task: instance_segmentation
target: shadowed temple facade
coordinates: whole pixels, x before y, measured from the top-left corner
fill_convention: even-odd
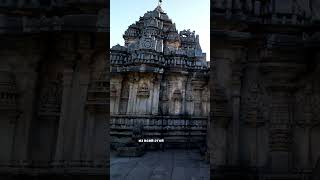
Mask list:
[[[28,177],[38,179],[43,176],[45,180],[56,175],[55,179],[67,179],[73,177],[87,176],[105,178],[108,173],[107,135],[107,120],[109,109],[109,91],[108,68],[106,53],[109,49],[107,32],[109,32],[107,2],[103,0],[90,1],[86,0],[21,0],[17,1],[9,0],[0,1],[0,54],[1,58],[0,69],[0,179],[24,179]]]
[[[320,42],[319,21],[320,5],[318,0],[284,0],[278,1],[260,0],[211,0],[211,78],[212,82],[211,91],[211,111],[210,126],[208,132],[208,145],[210,153],[211,176],[215,179],[265,179],[269,180],[282,179],[319,179],[320,165],[320,148],[319,144],[320,132],[319,100],[320,95],[319,62],[320,58],[319,49]]]

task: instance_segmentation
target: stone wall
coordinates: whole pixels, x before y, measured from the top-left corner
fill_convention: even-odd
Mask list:
[[[182,75],[178,73],[160,75],[147,73],[131,73],[123,74],[113,75],[111,81],[111,99],[110,103],[111,117],[111,133],[113,137],[112,143],[116,143],[120,141],[123,143],[129,141],[132,134],[132,130],[134,126],[141,123],[144,127],[144,134],[145,138],[160,138],[162,135],[169,142],[173,138],[180,138],[180,141],[185,142],[188,140],[189,127],[195,133],[191,136],[196,136],[194,140],[200,137],[200,142],[205,143],[203,138],[206,134],[207,118],[209,115],[209,95],[207,79],[200,80],[189,76]]]
[[[108,66],[106,58],[108,36],[107,32],[106,3],[97,1],[89,7],[84,2],[68,1],[51,1],[46,4],[42,1],[20,1],[16,4],[3,0],[0,4],[1,8],[0,33],[1,44],[0,53],[1,58],[0,67],[0,121],[1,131],[0,140],[3,145],[0,151],[0,169],[1,179],[3,174],[10,177],[21,176],[55,175],[58,177],[64,174],[70,177],[83,174],[84,170],[92,175],[103,177],[107,176],[108,149],[105,145],[107,138],[105,134],[108,128],[107,117],[109,106],[109,74],[106,70]],[[71,13],[71,3],[73,7]]]
[[[208,133],[208,145],[210,150],[211,168],[211,175],[217,179],[228,179],[236,177],[258,179],[298,179],[319,178],[315,174],[319,157],[318,144],[313,140],[319,137],[318,129],[319,119],[317,106],[318,102],[318,59],[319,41],[317,29],[319,25],[317,19],[314,14],[318,12],[317,7],[308,5],[309,1],[289,1],[248,1],[245,5],[243,1],[235,1],[227,7],[228,3],[220,3],[223,1],[212,1],[212,15],[213,23],[211,27],[211,54],[212,80],[211,93],[212,97],[211,106],[212,115],[210,119],[210,129]],[[225,12],[229,16],[222,17]]]

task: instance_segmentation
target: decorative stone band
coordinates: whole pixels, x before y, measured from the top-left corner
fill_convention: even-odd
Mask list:
[[[23,160],[21,161],[16,161],[0,162],[0,172],[5,174],[9,172],[16,175],[23,175],[24,178],[27,175],[33,176],[36,175],[43,175],[43,176],[55,174],[55,176],[63,175],[65,177],[67,174],[70,175],[74,174],[81,175],[82,173],[86,175],[90,174],[91,175],[96,175],[107,176],[107,168],[109,165],[109,161],[105,160],[95,161],[86,161],[82,160],[74,161],[68,161],[64,160],[58,161],[29,161]]]
[[[25,33],[37,33],[47,31],[51,32],[60,31],[69,31],[92,32],[109,32],[109,27],[108,27],[106,18],[101,15],[91,14],[74,14],[72,15],[66,15],[62,17],[55,16],[53,17],[44,17],[46,16],[38,17],[19,17],[4,15],[0,15],[0,34]]]
[[[250,179],[254,177],[255,178],[263,180],[277,180],[282,179],[301,180],[312,179],[312,171],[308,169],[309,170],[299,169],[292,169],[290,174],[288,173],[281,173],[273,174],[264,166],[243,166],[221,165],[210,165],[210,173],[212,178],[215,179],[239,179],[239,177],[243,178],[244,179]]]
[[[289,149],[292,142],[292,137],[289,130],[287,129],[271,129],[270,136],[270,141],[269,143],[271,152],[272,151],[284,151],[286,152],[290,150],[291,149]]]
[[[141,124],[143,127],[143,138],[161,138],[165,139],[165,142],[189,142],[187,141],[196,142],[204,142],[206,134],[207,128],[207,117],[199,117],[165,116],[157,116],[147,115],[143,116],[123,115],[112,115],[110,119],[110,134],[113,139],[122,138],[127,139],[123,137],[131,138],[133,129],[135,124]],[[116,140],[114,143],[118,143]]]
[[[316,20],[320,21],[319,20],[319,4],[316,0],[306,1],[296,0],[266,1],[255,0],[251,1],[244,1],[236,0],[229,3],[224,0],[213,0],[212,3],[211,13],[215,20],[219,18],[239,21],[249,21],[261,24],[289,24],[300,25],[309,24]]]
[[[28,10],[33,9],[44,9],[53,8],[57,9],[64,8],[69,5],[78,5],[85,4],[98,5],[102,6],[101,5],[107,3],[103,0],[66,0],[68,1],[60,0],[45,0],[47,1],[39,0],[22,0],[16,1],[8,0],[4,0],[0,2],[0,7],[3,8],[9,8],[23,10],[23,9]]]
[[[112,50],[110,56],[111,66],[117,66],[128,67],[133,65],[142,64],[156,66],[172,68],[178,68],[194,70],[209,70],[208,64],[207,63],[203,63],[200,61],[195,61],[194,58],[190,58],[181,56],[174,57],[159,55],[161,54],[150,52],[143,52],[135,54],[135,53],[131,55],[131,56],[123,52],[124,53],[114,52]]]

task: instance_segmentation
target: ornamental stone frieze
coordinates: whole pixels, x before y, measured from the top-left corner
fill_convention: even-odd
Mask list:
[[[109,88],[109,79],[108,81],[106,74],[105,76],[105,72],[94,72],[99,75],[97,79],[92,79],[89,85],[88,90],[87,105],[89,109],[105,112],[108,104],[107,100],[109,95],[108,96]]]
[[[110,97],[116,97],[120,96],[119,87],[118,88],[119,84],[111,84],[110,91]]]
[[[61,109],[63,85],[62,87],[62,74],[60,73],[56,75],[58,77],[54,80],[45,82],[46,85],[45,85],[41,91],[40,96],[40,102],[38,111],[38,115],[42,117],[51,116],[55,117],[56,116],[58,117],[60,113]]]
[[[88,9],[81,9],[85,6],[82,1],[61,1],[51,0],[47,1],[35,0],[30,1],[22,0],[13,2],[8,0],[0,3],[0,8],[2,8],[4,13],[0,18],[0,25],[1,29],[0,33],[5,34],[20,33],[29,33],[52,32],[80,31],[95,32],[108,32],[109,30],[108,24],[107,11],[105,2],[101,1],[89,2],[94,4]],[[62,14],[47,15],[47,13],[58,11],[63,12]],[[70,11],[70,6],[79,11]]]
[[[149,85],[146,83],[141,83],[139,86],[137,96],[144,97],[146,98],[150,96],[150,94]]]
[[[316,21],[319,21],[319,12],[320,6],[317,0],[310,0],[312,1],[304,0],[293,0],[273,1],[269,0],[263,1],[256,0],[252,1],[246,0],[247,1],[234,0],[236,1],[226,0],[211,0],[212,5],[211,6],[212,16],[222,18],[235,20],[245,22],[253,22],[259,24],[274,24],[301,25],[309,24]]]

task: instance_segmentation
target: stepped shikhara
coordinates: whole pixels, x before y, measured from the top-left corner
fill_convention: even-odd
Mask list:
[[[135,23],[129,26],[123,36],[125,42],[124,46],[117,45],[111,48],[110,54],[111,68],[110,104],[111,118],[110,122],[112,145],[116,146],[120,146],[132,140],[133,130],[138,126],[141,130],[141,136],[145,138],[164,138],[167,147],[183,147],[191,145],[198,147],[205,144],[205,140],[207,128],[207,121],[209,114],[209,99],[208,78],[209,66],[206,60],[206,54],[202,52],[199,42],[199,37],[194,31],[186,30],[178,32],[175,25],[172,21],[159,5],[152,11],[147,12]]]

